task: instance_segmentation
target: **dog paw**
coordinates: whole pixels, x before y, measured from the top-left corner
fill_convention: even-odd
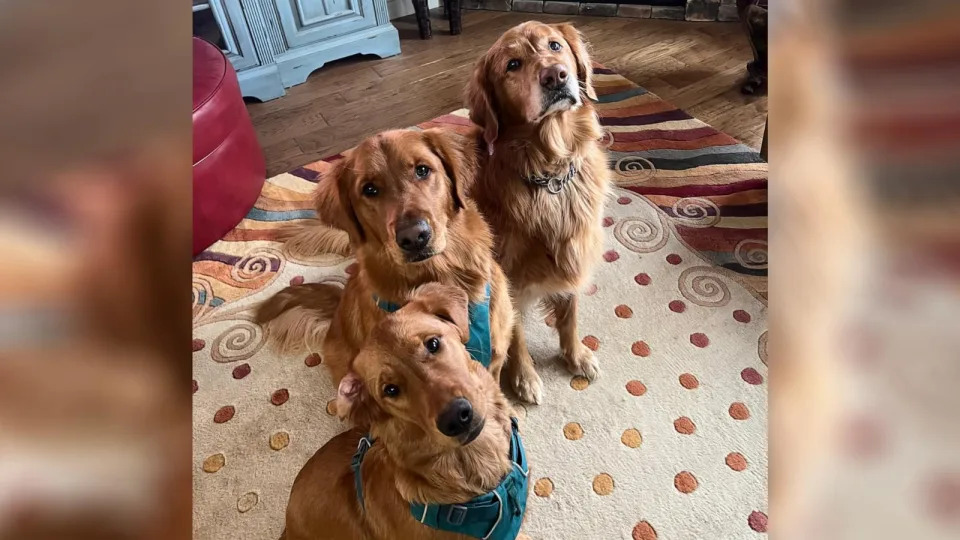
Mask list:
[[[584,346],[581,346],[571,355],[562,354],[561,357],[567,368],[570,373],[576,376],[582,376],[591,381],[595,380],[599,375],[599,364],[592,351]]]
[[[511,387],[521,401],[533,404],[541,404],[543,397],[543,381],[532,366],[526,366],[510,377]]]

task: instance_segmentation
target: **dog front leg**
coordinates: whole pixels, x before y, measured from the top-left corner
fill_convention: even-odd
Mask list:
[[[510,387],[522,401],[535,404],[541,403],[543,396],[543,383],[536,371],[526,343],[523,323],[529,302],[515,300],[516,312],[513,333],[509,349],[507,361],[507,370]]]
[[[579,375],[593,381],[599,374],[599,365],[591,350],[580,341],[577,324],[578,294],[574,293],[553,294],[546,299],[546,303],[556,319],[556,328],[559,334],[561,358],[572,375]]]

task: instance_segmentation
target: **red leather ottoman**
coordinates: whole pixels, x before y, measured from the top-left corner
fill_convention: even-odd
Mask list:
[[[254,205],[261,191],[266,175],[264,158],[242,98],[236,73],[232,66],[217,47],[203,40],[193,37],[193,256],[197,255],[237,225]]]

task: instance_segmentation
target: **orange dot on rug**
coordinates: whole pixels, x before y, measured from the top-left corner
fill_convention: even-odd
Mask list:
[[[679,381],[682,386],[687,389],[695,389],[699,387],[699,382],[697,378],[693,375],[689,373],[684,373],[679,376]]]
[[[582,343],[586,346],[591,350],[595,352],[597,351],[600,345],[600,341],[597,337],[590,335],[583,337]]]
[[[641,521],[635,525],[632,531],[632,540],[657,540],[658,538],[656,531],[647,521]]]
[[[674,425],[675,429],[678,433],[687,435],[695,433],[695,425],[691,419],[687,417],[680,417],[674,421]]]
[[[247,376],[251,372],[251,368],[248,363],[244,363],[235,367],[232,373],[233,378],[238,380],[242,379]]]
[[[224,466],[225,462],[225,456],[221,453],[217,453],[206,458],[203,463],[202,467],[205,472],[210,473],[214,473],[220,470]]]
[[[748,523],[751,529],[758,532],[766,532],[767,530],[768,518],[766,514],[758,511],[753,511],[748,518]]]
[[[601,473],[596,476],[593,481],[593,489],[597,494],[602,496],[609,495],[614,490],[614,480],[608,473]]]
[[[737,452],[730,452],[726,457],[725,461],[729,468],[735,471],[742,471],[746,469],[747,465],[745,457],[741,454]]]
[[[763,376],[753,368],[749,367],[741,370],[741,378],[749,384],[753,385],[757,385],[762,384],[763,380]]]
[[[699,348],[706,348],[709,344],[709,337],[702,333],[695,333],[690,335],[690,342],[695,346]]]
[[[589,380],[582,376],[574,376],[570,382],[570,386],[575,390],[581,391],[586,389],[589,385]]]
[[[686,307],[685,303],[679,300],[674,300],[668,303],[668,308],[673,312],[678,313],[682,313],[685,311]]]
[[[646,342],[641,340],[633,343],[631,347],[631,352],[635,355],[642,357],[646,357],[649,356],[651,351],[649,346]]]
[[[743,310],[739,309],[733,312],[733,318],[737,321],[743,323],[748,323],[751,321],[751,317],[749,313]]]
[[[314,367],[322,363],[322,358],[318,353],[313,353],[305,357],[304,362],[306,366],[310,367]]]
[[[288,446],[290,440],[287,432],[282,431],[278,431],[270,436],[269,441],[269,445],[273,450],[278,451]]]
[[[581,425],[575,422],[570,422],[563,427],[563,432],[565,437],[569,440],[577,440],[581,439],[583,435],[583,431]]]
[[[237,508],[240,513],[245,513],[250,510],[255,506],[256,506],[259,500],[257,493],[253,492],[247,492],[239,498],[237,504]]]
[[[635,282],[640,285],[643,286],[649,285],[652,281],[650,276],[645,273],[638,273],[634,278]]]
[[[628,447],[633,448],[638,448],[642,442],[642,438],[640,432],[634,428],[629,429],[625,430],[621,437],[621,442]]]
[[[224,423],[228,421],[234,417],[235,413],[235,407],[227,405],[229,406],[224,406],[217,410],[214,416],[214,422],[219,424]]]
[[[729,413],[731,417],[737,420],[745,420],[749,418],[750,414],[748,409],[745,404],[740,402],[736,402],[731,404],[729,408]]]
[[[282,405],[288,401],[289,397],[289,391],[286,389],[279,389],[272,394],[270,399],[271,403],[277,406]]]
[[[603,257],[606,262],[613,262],[619,259],[619,255],[617,251],[613,250],[609,250],[603,254]]]
[[[549,478],[542,478],[537,480],[534,486],[534,492],[537,496],[542,497],[548,497],[552,492],[554,488],[553,481]]]
[[[694,492],[698,487],[698,482],[695,476],[691,473],[687,471],[682,471],[675,476],[674,483],[676,489],[682,493],[688,494]]]
[[[332,399],[327,402],[326,407],[326,412],[331,416],[336,416],[337,412],[336,399]]]
[[[626,384],[626,388],[628,392],[632,395],[637,396],[642,396],[647,390],[645,386],[642,382],[635,380],[631,380]]]
[[[624,318],[624,319],[632,317],[633,313],[632,309],[626,305],[623,304],[616,306],[615,311],[616,316],[620,318]]]

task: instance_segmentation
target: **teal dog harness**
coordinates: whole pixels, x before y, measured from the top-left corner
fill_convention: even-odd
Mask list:
[[[514,540],[519,533],[525,509],[528,490],[528,463],[519,433],[517,419],[511,418],[511,433],[509,455],[512,466],[511,470],[492,491],[460,504],[428,504],[410,503],[410,512],[414,519],[434,529],[461,534],[484,540]],[[367,435],[361,439],[352,461],[357,496],[362,509],[364,504],[361,467],[364,456],[375,441]]]
[[[490,329],[490,284],[485,285],[485,296],[481,302],[470,302],[468,307],[469,327],[469,340],[465,346],[473,359],[481,363],[485,368],[489,368],[492,357],[492,351]],[[373,299],[382,310],[393,313],[403,306],[395,303],[384,301],[374,294]]]

